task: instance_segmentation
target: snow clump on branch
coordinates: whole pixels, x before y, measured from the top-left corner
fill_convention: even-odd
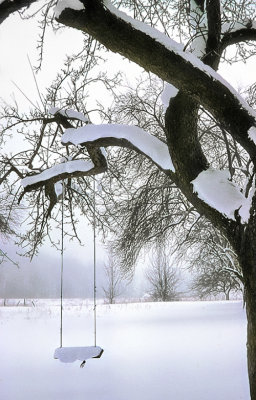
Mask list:
[[[256,143],[256,127],[252,126],[254,127],[251,127],[248,131],[248,135],[250,139],[254,142],[255,145]]]
[[[69,109],[62,110],[62,109],[56,107],[52,107],[49,109],[49,113],[53,115],[57,114],[57,113],[62,115],[68,118],[71,118],[79,120],[83,122],[88,123],[89,121],[87,117],[82,113],[75,110]]]
[[[165,82],[164,89],[161,95],[161,100],[163,104],[164,110],[165,110],[168,108],[170,99],[175,97],[178,93],[179,90],[173,85],[169,83]]]
[[[210,206],[229,218],[235,220],[234,212],[239,209],[239,214],[242,218],[242,222],[247,222],[249,217],[250,199],[245,198],[236,184],[230,181],[230,175],[228,170],[215,170],[212,168],[209,169],[200,173],[191,183],[193,184],[194,190],[198,195],[198,197]]]
[[[54,13],[56,18],[59,18],[60,14],[62,13],[64,9],[68,8],[76,10],[82,10],[84,9],[84,5],[78,0],[59,0],[55,8]]]

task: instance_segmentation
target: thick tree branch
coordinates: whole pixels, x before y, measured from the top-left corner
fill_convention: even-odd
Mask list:
[[[208,34],[206,46],[206,54],[204,58],[203,57],[203,62],[209,65],[216,70],[218,66],[220,57],[219,54],[219,49],[221,33],[221,21],[220,0],[207,0],[206,5],[207,16],[208,26]]]
[[[210,111],[221,124],[248,152],[253,160],[256,155],[256,148],[248,137],[248,129],[256,123],[255,119],[230,88],[223,84],[215,73],[190,54],[171,48],[172,40],[169,47],[137,28],[130,23],[116,16],[106,8],[100,0],[83,0],[84,10],[65,9],[59,16],[59,22],[90,34],[111,50],[119,53],[138,64],[147,70],[154,73],[164,80],[171,83],[188,94]]]
[[[211,221],[225,234],[230,228],[235,226],[236,222],[228,220],[219,212],[200,199],[194,191],[191,183],[203,170],[207,170],[209,166],[208,162],[202,150],[198,137],[198,112],[199,104],[185,93],[180,91],[176,97],[171,100],[165,115],[165,121],[167,133],[167,139],[171,155],[175,169],[175,181],[177,185],[192,205],[193,204],[200,214],[204,215]],[[184,113],[184,110],[189,110],[189,112]]]
[[[254,28],[250,27],[251,23],[252,22],[249,22],[247,27],[233,31],[229,32],[227,32],[224,34],[220,44],[220,54],[229,46],[235,44],[248,41],[256,41],[256,28]]]
[[[171,99],[169,106],[165,115],[165,122],[168,144],[179,182],[179,186],[188,199],[198,208],[200,200],[195,196],[191,182],[204,170],[209,168],[208,162],[202,150],[198,135],[198,112],[200,104],[186,93],[183,91],[179,91],[177,96]],[[207,0],[206,5],[208,31],[206,47],[206,54],[203,58],[204,63],[216,70],[218,67],[220,59],[219,50],[221,31],[221,19],[220,4],[219,0]],[[223,229],[223,218],[218,215],[215,210],[209,210],[209,207],[204,203],[199,206],[210,219],[218,219]],[[190,111],[184,114],[184,110]]]
[[[197,177],[200,172],[207,169],[209,165],[202,151],[198,138],[197,130],[198,122],[198,114],[199,104],[185,93],[180,91],[175,98],[171,99],[170,103],[165,115],[165,125],[167,132],[167,137],[169,148],[176,172],[182,181],[187,184]],[[184,114],[184,110],[188,110],[190,111]]]
[[[10,15],[15,12],[25,7],[29,7],[29,6],[37,1],[38,0],[4,0],[4,1],[0,3],[0,24]]]

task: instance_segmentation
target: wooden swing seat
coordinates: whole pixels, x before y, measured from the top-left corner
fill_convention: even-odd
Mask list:
[[[54,358],[64,363],[71,363],[77,361],[77,360],[82,361],[86,361],[87,359],[96,358],[100,358],[104,350],[101,347],[97,346],[87,346],[85,347],[60,347],[55,350],[54,354]]]

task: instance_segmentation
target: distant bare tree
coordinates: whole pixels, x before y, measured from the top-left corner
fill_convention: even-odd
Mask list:
[[[150,284],[151,285],[150,294],[155,301],[173,301],[178,299],[177,285],[179,281],[177,270],[173,266],[169,264],[169,257],[165,250],[165,246],[158,245],[156,252],[146,273],[146,277]]]
[[[189,270],[193,272],[194,278],[191,286],[192,290],[196,291],[200,298],[205,298],[211,295],[215,296],[219,294],[224,293],[227,300],[229,299],[231,292],[242,292],[244,280],[242,272],[236,255],[226,238],[211,225],[201,217],[189,232],[183,244],[180,248],[181,262],[186,265]]]
[[[226,301],[230,299],[230,295],[232,292],[235,293],[242,292],[242,282],[238,275],[235,275],[230,272],[230,270],[226,270],[222,268],[217,268],[213,265],[208,265],[197,275],[195,277],[192,284],[192,290],[196,291],[201,299],[205,298],[212,295],[225,294]]]
[[[113,256],[112,252],[110,252],[108,256],[108,261],[106,265],[105,263],[105,272],[107,280],[106,283],[105,287],[103,287],[103,290],[106,298],[109,304],[113,304],[115,302],[115,298],[119,296],[121,293],[121,284],[123,280],[123,277],[120,269],[119,266]]]

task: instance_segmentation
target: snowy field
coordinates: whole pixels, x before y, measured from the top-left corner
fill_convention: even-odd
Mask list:
[[[241,301],[226,302],[135,303],[131,304],[103,305],[98,306],[97,335],[97,344],[105,349],[101,358],[88,360],[84,368],[80,368],[80,362],[66,364],[53,359],[54,349],[59,346],[59,310],[55,303],[45,301],[45,304],[37,302],[36,307],[0,307],[0,400],[156,400],[160,399],[181,400],[249,400],[249,394],[246,363],[246,320]],[[84,346],[93,344],[93,311],[91,305],[82,305],[81,300],[65,302],[63,346]]]

